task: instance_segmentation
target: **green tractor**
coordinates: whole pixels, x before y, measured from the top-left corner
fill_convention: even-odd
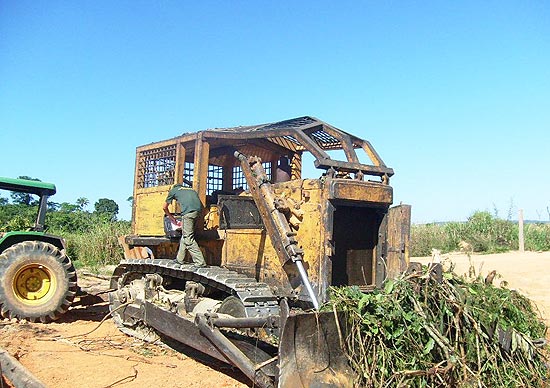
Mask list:
[[[0,317],[12,319],[24,319],[34,322],[49,322],[57,319],[69,309],[77,292],[77,275],[71,260],[66,254],[65,241],[61,237],[45,233],[45,220],[48,198],[56,193],[56,188],[54,184],[31,180],[6,178],[0,177],[0,189],[14,192],[31,194],[39,196],[38,212],[35,224],[24,231],[10,231],[6,233],[0,233]]]

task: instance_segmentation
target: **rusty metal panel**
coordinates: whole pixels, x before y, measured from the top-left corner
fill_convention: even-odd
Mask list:
[[[303,216],[297,219],[300,221],[294,225],[297,233],[296,238],[303,252],[303,259],[310,279],[315,289],[323,293],[325,289],[324,284],[325,280],[321,275],[323,272],[326,245],[324,244],[325,226],[323,222],[324,217],[322,212],[324,199],[320,181],[317,179],[304,179],[306,180],[289,181],[273,185],[274,191],[277,197],[287,198],[295,203],[300,204],[299,208],[303,212]],[[296,279],[296,284],[300,284],[299,278],[294,279],[295,274],[289,266],[286,270],[292,285]]]
[[[314,164],[316,168],[328,170],[328,169],[333,168],[337,170],[337,171],[353,173],[360,171],[368,175],[382,176],[386,176],[390,177],[394,175],[394,172],[392,168],[376,166],[372,166],[358,163],[354,163],[339,161],[328,158],[324,159],[319,159],[315,160]]]
[[[366,182],[348,179],[334,179],[330,181],[329,195],[329,199],[338,199],[358,201],[374,203],[389,204],[393,203],[393,190],[391,186],[373,182]]]
[[[135,213],[134,222],[135,234],[149,236],[164,236],[164,225],[163,221],[164,213],[162,209],[170,186],[165,186],[148,189],[138,190],[134,200],[135,202]],[[172,212],[176,211],[174,203],[171,207]]]
[[[290,315],[286,321],[282,333],[279,350],[279,387],[305,388],[310,387],[328,387],[352,388],[355,374],[349,365],[344,350],[344,345],[341,340],[347,335],[345,319],[342,314],[337,316],[331,312],[321,312],[323,313]]]
[[[411,210],[411,205],[399,205],[389,209],[388,213],[387,236],[386,278],[393,278],[406,271],[409,263],[410,230]]]
[[[303,217],[297,231],[297,239],[303,252],[304,265],[306,266],[310,280],[314,288],[318,293],[321,288],[320,284],[322,280],[320,276],[322,261],[324,254],[324,244],[321,243],[324,232],[324,226],[321,221],[322,219],[321,210],[319,205],[320,197],[320,190],[309,190],[308,194],[309,201],[302,204],[300,208],[304,213]]]
[[[275,284],[282,289],[282,285],[286,283],[289,288],[288,281],[282,267],[279,263],[278,256],[273,247],[269,238],[264,229],[228,229],[219,232],[224,240],[223,247],[221,251],[221,265],[228,268],[237,270],[266,283],[270,285]]]
[[[366,285],[372,285],[374,282],[373,272],[375,260],[374,259],[374,249],[362,249],[358,250],[348,250],[346,254],[347,261],[346,266],[347,264],[346,270],[348,277],[348,285],[357,285],[361,286]]]
[[[220,212],[220,229],[239,229],[262,228],[263,224],[261,217],[252,197],[247,196],[229,195],[218,195],[218,201]]]

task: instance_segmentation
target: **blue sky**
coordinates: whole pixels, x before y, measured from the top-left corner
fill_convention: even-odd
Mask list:
[[[119,205],[121,218],[130,219],[130,207],[126,199],[132,195],[135,147],[200,129],[264,123],[306,115],[314,116],[355,135],[370,140],[384,160],[397,173],[392,180],[396,201],[413,205],[413,223],[466,219],[474,210],[489,210],[504,218],[522,208],[529,219],[549,220],[550,198],[550,30],[550,2],[544,1],[155,1],[28,1],[0,0],[0,175],[11,177],[26,175],[57,184],[58,192],[53,201],[74,203],[78,197],[87,197],[92,204],[100,198],[114,199]]]

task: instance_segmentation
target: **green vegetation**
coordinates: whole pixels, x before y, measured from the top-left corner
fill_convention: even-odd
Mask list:
[[[343,340],[350,364],[357,374],[357,385],[367,387],[445,387],[449,386],[480,387],[539,387],[546,386],[549,377],[546,352],[536,345],[546,335],[546,327],[533,308],[530,301],[515,291],[486,284],[483,278],[473,276],[467,279],[458,276],[450,270],[443,272],[443,281],[437,282],[427,271],[387,281],[382,289],[364,295],[357,287],[332,288],[330,304],[324,308],[345,312],[347,335]]]
[[[78,267],[85,266],[97,271],[103,266],[108,265],[118,264],[123,257],[123,251],[117,240],[119,236],[130,234],[130,223],[126,221],[109,221],[101,220],[92,224],[85,232],[68,233],[55,232],[66,239],[69,257],[78,259],[75,264]]]
[[[64,203],[59,204],[54,202],[48,203],[49,210],[46,216],[47,232],[65,238],[69,257],[75,262],[75,266],[80,267],[85,266],[94,269],[110,264],[117,264],[122,257],[123,253],[117,241],[118,236],[129,234],[130,230],[130,222],[117,220],[118,206],[115,201],[108,199],[102,199],[95,203],[95,211],[91,212],[84,210],[89,202],[86,198],[78,198],[76,204]],[[26,230],[34,224],[38,209],[36,201],[25,196],[12,196],[11,203],[4,198],[0,198],[0,232]]]
[[[453,222],[437,224],[413,225],[411,233],[411,256],[425,256],[431,253],[432,248],[445,252],[455,251],[465,247],[474,252],[493,253],[519,249],[518,232],[518,223],[508,220],[504,220],[492,215],[487,211],[475,212],[465,223]],[[530,224],[524,224],[524,242],[526,250],[535,251],[550,251],[550,223]]]

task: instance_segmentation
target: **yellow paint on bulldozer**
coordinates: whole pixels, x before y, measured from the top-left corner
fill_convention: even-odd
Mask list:
[[[149,236],[160,236],[164,235],[163,222],[164,215],[162,208],[171,185],[141,189],[136,192],[134,206],[135,208],[133,222],[133,232],[138,235]],[[171,205],[171,211],[176,213],[176,203]]]

